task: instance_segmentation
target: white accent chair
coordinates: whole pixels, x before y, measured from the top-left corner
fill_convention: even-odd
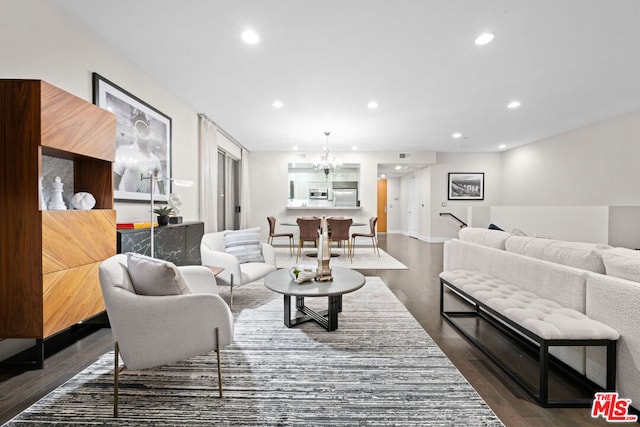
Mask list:
[[[264,277],[271,272],[277,270],[275,252],[273,248],[270,244],[262,242],[262,252],[265,262],[257,262],[239,263],[238,259],[225,251],[224,231],[204,234],[201,241],[201,254],[202,264],[207,266],[222,267],[223,271],[216,276],[217,282],[220,285],[230,286],[230,302],[229,304],[233,311],[233,293],[234,287],[238,287],[260,279]]]
[[[210,269],[199,266],[177,267],[189,288],[191,294],[159,296],[149,296],[136,294],[128,272],[126,255],[120,254],[109,258],[102,262],[99,268],[99,278],[108,316],[115,342],[114,379],[114,417],[118,417],[118,374],[123,368],[119,368],[119,354],[127,369],[138,370],[159,366],[187,359],[191,357],[216,351],[217,359],[219,396],[222,397],[222,384],[220,362],[220,349],[233,341],[233,316],[226,302],[219,296],[215,278]]]

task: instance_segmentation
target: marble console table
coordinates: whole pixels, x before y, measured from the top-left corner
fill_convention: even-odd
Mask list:
[[[172,262],[177,265],[201,265],[200,243],[204,232],[204,222],[185,222],[185,223],[154,227],[154,235],[155,257],[161,259]],[[117,253],[134,252],[150,256],[150,227],[141,229],[117,229]]]

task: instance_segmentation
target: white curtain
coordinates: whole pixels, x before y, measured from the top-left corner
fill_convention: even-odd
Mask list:
[[[240,170],[240,203],[241,207],[240,216],[240,228],[244,229],[249,227],[250,198],[249,189],[249,152],[243,148],[241,153]]]
[[[218,231],[217,204],[217,175],[218,163],[217,130],[216,125],[203,114],[199,114],[199,147],[200,169],[200,190],[199,201],[201,220],[204,221],[204,232],[206,233]]]

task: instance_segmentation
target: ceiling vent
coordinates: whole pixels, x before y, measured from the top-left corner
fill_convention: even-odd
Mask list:
[[[296,153],[295,156],[296,159],[306,159],[307,157],[307,153]]]
[[[411,157],[411,153],[399,153],[399,158],[402,159],[410,159]]]

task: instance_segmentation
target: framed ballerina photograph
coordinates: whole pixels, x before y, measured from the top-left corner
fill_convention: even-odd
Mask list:
[[[127,91],[106,79],[97,73],[93,73],[93,103],[116,114],[116,158],[113,166],[114,188],[114,199],[126,201],[150,201],[150,192],[154,191],[154,200],[166,201],[171,191],[169,177],[171,173],[171,118]]]

